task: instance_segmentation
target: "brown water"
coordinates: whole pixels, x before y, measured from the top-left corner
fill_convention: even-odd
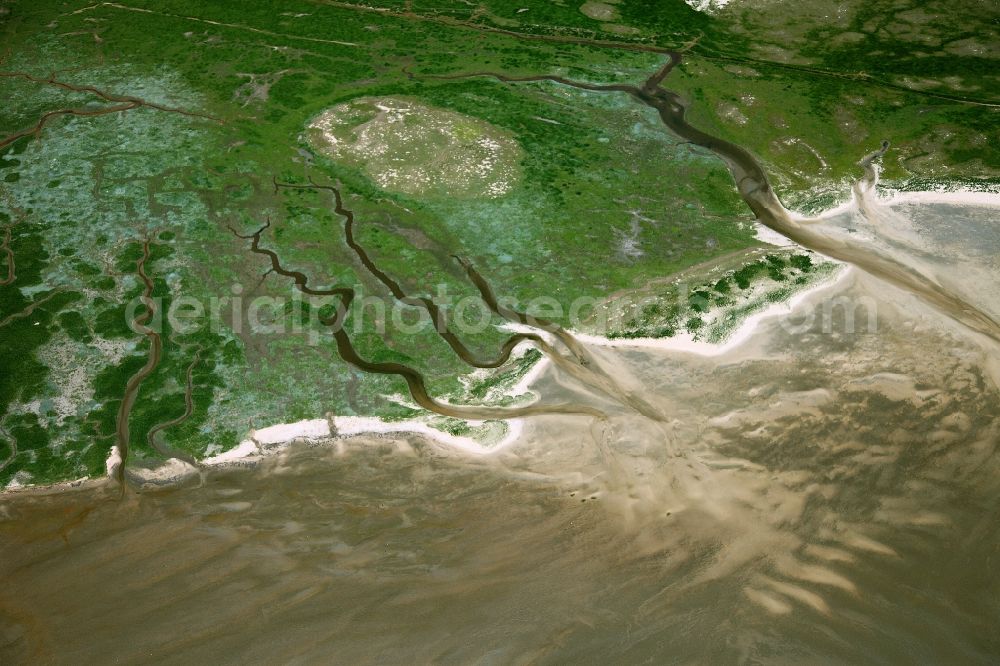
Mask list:
[[[859,313],[853,334],[837,308],[825,333],[821,315],[807,331],[794,334],[769,319],[750,343],[719,358],[702,358],[649,350],[589,349],[622,386],[637,389],[668,421],[658,423],[582,390],[555,365],[538,385],[545,399],[589,402],[614,415],[605,422],[577,414],[534,418],[521,442],[492,457],[472,458],[412,438],[356,439],[288,450],[256,468],[211,470],[191,487],[129,494],[121,501],[115,486],[0,499],[0,662],[5,663],[329,663],[799,663],[995,663],[1000,657],[1000,455],[1000,394],[990,373],[996,350],[902,291],[858,274],[795,313],[794,323],[832,294],[877,308],[877,331]]]

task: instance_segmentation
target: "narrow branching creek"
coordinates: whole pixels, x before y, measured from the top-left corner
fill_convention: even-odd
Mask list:
[[[142,246],[142,256],[136,261],[136,274],[140,279],[144,288],[140,299],[144,307],[143,312],[136,316],[132,323],[133,330],[149,339],[149,349],[145,364],[129,378],[117,413],[115,437],[120,461],[116,469],[112,470],[124,492],[126,477],[126,467],[130,450],[130,416],[139,394],[143,381],[153,374],[161,360],[163,348],[161,335],[154,328],[150,326],[157,314],[157,302],[153,299],[154,283],[146,272],[146,263],[150,257],[150,241],[145,241]]]

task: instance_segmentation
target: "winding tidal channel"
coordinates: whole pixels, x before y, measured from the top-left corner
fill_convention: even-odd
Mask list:
[[[995,572],[1000,536],[1000,370],[997,351],[1000,281],[998,207],[876,199],[871,155],[850,208],[809,221],[786,212],[751,153],[687,125],[681,99],[660,86],[681,56],[672,54],[667,65],[641,85],[600,86],[547,76],[517,78],[477,71],[509,83],[546,80],[601,93],[624,93],[656,109],[671,132],[715,152],[729,167],[741,194],[760,221],[801,245],[853,265],[845,278],[797,303],[787,317],[764,319],[748,341],[713,358],[661,348],[591,347],[551,324],[502,307],[486,279],[466,260],[458,259],[486,304],[500,317],[531,330],[508,338],[495,358],[478,359],[449,331],[445,315],[428,300],[412,296],[372,261],[353,235],[354,218],[336,186],[274,183],[327,191],[358,263],[402,302],[425,310],[455,353],[472,367],[496,367],[520,344],[534,345],[553,360],[532,387],[545,399],[522,409],[491,409],[448,404],[429,396],[420,373],[401,364],[369,362],[359,356],[341,325],[355,295],[348,288],[317,289],[265,245],[263,228],[239,237],[305,294],[336,297],[341,305],[326,322],[345,361],[367,372],[399,375],[425,409],[465,419],[532,415],[517,443],[489,455],[471,456],[406,433],[336,437],[330,446],[295,444],[253,466],[205,467],[185,485],[121,494],[116,483],[0,499],[0,662],[7,663],[330,663],[996,663],[999,657],[1000,582]],[[977,288],[949,278],[959,266],[981,278]]]

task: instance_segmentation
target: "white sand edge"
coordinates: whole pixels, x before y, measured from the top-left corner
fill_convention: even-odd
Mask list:
[[[489,447],[474,438],[455,435],[439,430],[420,420],[386,421],[377,417],[341,416],[331,415],[327,418],[306,420],[293,423],[278,424],[251,431],[249,437],[233,448],[220,454],[203,459],[201,463],[209,466],[248,463],[296,441],[316,441],[368,435],[419,434],[445,446],[476,455],[491,455],[507,447],[520,437],[524,429],[524,418],[506,419],[507,432],[499,441]],[[508,395],[517,396],[530,391],[530,387],[545,370],[551,361],[544,356],[507,391]],[[535,333],[552,343],[554,337],[545,332],[526,326],[510,324],[503,326],[506,330]],[[512,357],[520,356],[525,347],[536,347],[534,343],[526,340],[514,348]],[[477,427],[485,422],[480,420],[465,420],[470,426]]]
[[[880,193],[878,199],[880,204],[890,206],[902,204],[938,204],[961,205],[984,207],[995,207],[1000,206],[1000,193],[977,191],[917,191],[913,192],[890,190]]]
[[[686,333],[667,338],[649,338],[613,339],[595,335],[573,332],[574,336],[582,342],[596,346],[627,348],[648,348],[706,356],[717,356],[736,348],[749,340],[760,323],[766,319],[791,313],[801,303],[820,292],[836,287],[851,274],[853,269],[845,264],[840,267],[833,275],[797,293],[786,301],[773,304],[761,311],[750,316],[723,342],[715,343],[697,340],[693,334]]]
[[[907,204],[941,204],[991,207],[1000,206],[1000,192],[965,190],[943,190],[905,191],[879,185],[876,190],[876,200],[879,205],[888,206]],[[814,215],[809,215],[793,210],[786,211],[794,222],[807,223],[828,219],[852,212],[857,209],[857,198],[852,188],[849,199],[837,206]],[[780,234],[765,227],[768,233],[783,238]],[[763,240],[759,234],[758,239]]]
[[[106,475],[109,477],[113,477],[122,463],[122,459],[118,445],[113,445],[106,461]]]
[[[758,221],[754,221],[754,229],[755,237],[759,242],[779,247],[786,247],[795,246],[796,243],[782,234],[764,225]]]
[[[281,450],[296,441],[315,442],[367,435],[393,435],[416,434],[424,436],[437,443],[474,455],[489,455],[503,449],[518,438],[523,430],[523,419],[518,418],[507,420],[508,429],[503,438],[493,446],[485,446],[474,438],[455,435],[439,430],[420,420],[386,421],[377,417],[343,416],[332,416],[327,419],[315,419],[274,425],[251,431],[250,435],[237,446],[218,455],[203,459],[201,463],[207,466],[228,465],[255,462],[265,456]],[[483,421],[467,420],[472,427],[481,425]]]

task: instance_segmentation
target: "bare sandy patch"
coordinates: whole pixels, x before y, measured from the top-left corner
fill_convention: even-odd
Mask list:
[[[399,97],[362,97],[330,108],[311,121],[307,133],[308,142],[319,152],[336,161],[360,168],[383,189],[407,194],[469,198],[502,196],[511,190],[520,178],[521,148],[514,138],[502,130],[480,119],[444,109],[432,107],[414,99]]]

